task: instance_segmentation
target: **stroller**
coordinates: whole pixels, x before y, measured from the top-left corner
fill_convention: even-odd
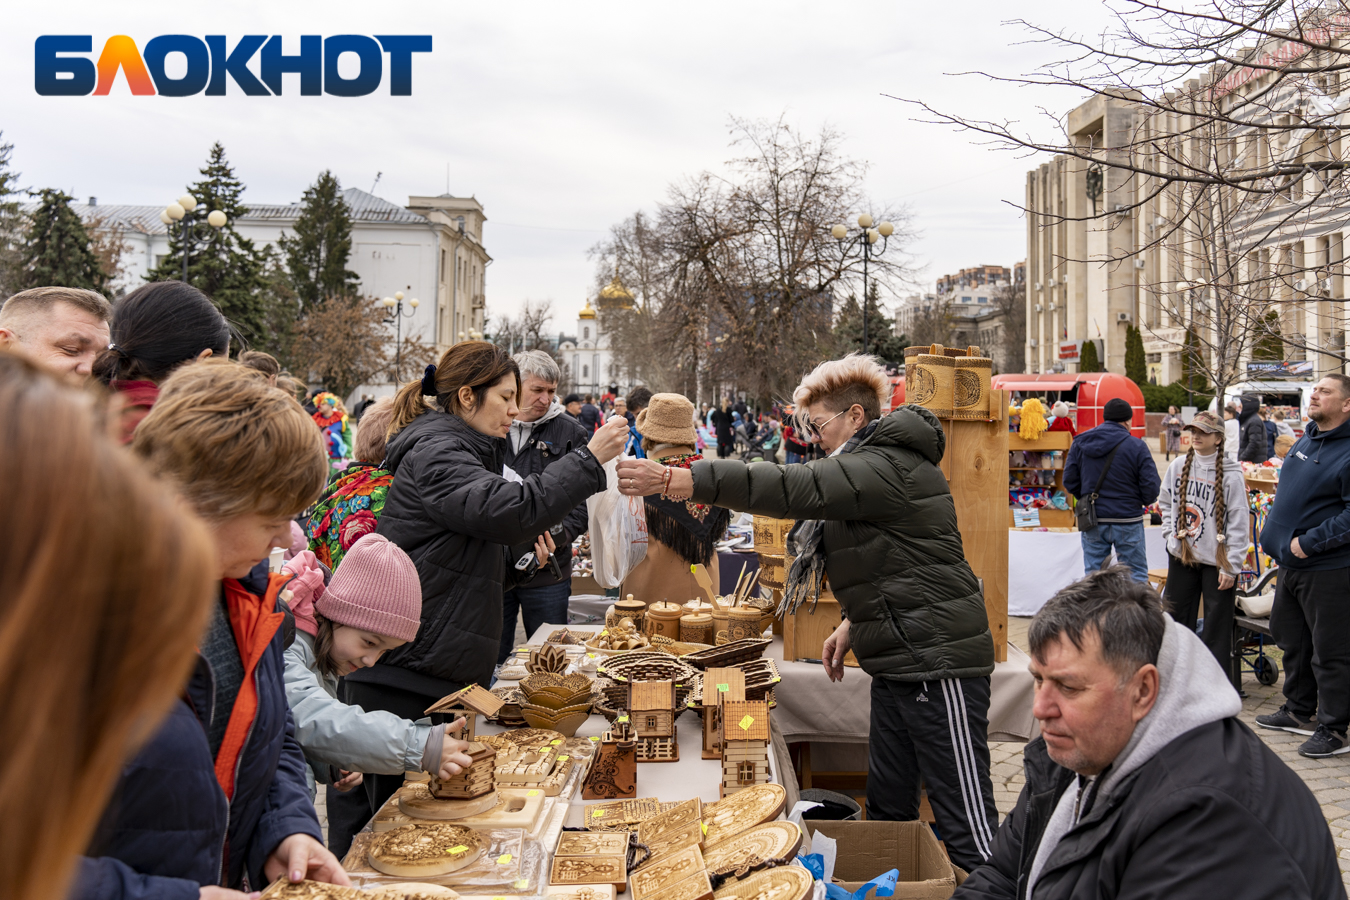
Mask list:
[[[778,449],[781,443],[781,431],[766,427],[759,430],[754,437],[748,441],[748,448],[742,452],[740,459],[745,462],[760,461],[775,461]]]
[[[1264,652],[1267,642],[1272,642],[1268,617],[1262,618],[1251,616],[1240,609],[1235,621],[1233,652],[1238,661],[1238,678],[1249,671],[1261,685],[1268,686],[1275,684],[1279,676],[1278,665]],[[1243,572],[1237,592],[1238,598],[1255,598],[1265,592],[1278,575],[1278,568],[1271,567],[1258,577],[1255,572]]]

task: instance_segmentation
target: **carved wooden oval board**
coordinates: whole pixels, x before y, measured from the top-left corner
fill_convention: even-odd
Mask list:
[[[803,868],[796,866],[783,866],[757,873],[745,879],[721,888],[714,893],[715,900],[804,900],[811,895],[814,883],[810,874]]]
[[[704,807],[702,821],[706,825],[705,844],[710,846],[758,825],[776,818],[781,811],[786,799],[786,791],[782,786],[775,784],[762,784],[743,789],[716,803]]]
[[[802,841],[802,834],[798,826],[790,822],[769,822],[752,828],[739,834],[706,847],[704,851],[705,866],[715,874],[726,874],[745,864],[752,868],[762,862],[790,860],[795,854]]]
[[[482,854],[484,839],[471,829],[447,824],[401,826],[377,836],[371,841],[368,853],[368,861],[373,868],[386,874],[403,877],[432,877],[447,874],[471,864]]]

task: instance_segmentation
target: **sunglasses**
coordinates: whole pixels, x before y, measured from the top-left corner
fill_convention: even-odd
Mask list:
[[[805,423],[805,427],[809,434],[818,440],[823,438],[821,429],[826,425],[843,415],[843,414],[849,410],[845,410],[826,420],[818,425],[809,420]]]

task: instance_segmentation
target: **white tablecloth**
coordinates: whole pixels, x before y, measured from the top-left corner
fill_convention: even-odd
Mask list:
[[[1008,612],[1015,616],[1033,616],[1059,590],[1085,575],[1080,533],[1076,532],[1043,532],[1010,530],[1009,538]],[[1145,526],[1145,536],[1149,568],[1167,568],[1167,556],[1161,526]]]

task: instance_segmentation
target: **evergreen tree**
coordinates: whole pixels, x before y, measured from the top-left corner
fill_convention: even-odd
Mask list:
[[[41,199],[38,209],[31,215],[24,242],[22,257],[22,283],[24,287],[57,286],[80,288],[102,292],[106,291],[107,279],[91,246],[90,236],[80,218],[70,207],[71,197],[58,189],[45,189],[39,192]]]
[[[239,328],[249,342],[263,338],[266,333],[267,310],[264,292],[265,255],[235,230],[235,222],[249,211],[240,198],[246,187],[236,176],[221,144],[217,141],[211,149],[206,166],[199,170],[203,178],[188,189],[198,204],[193,216],[203,223],[208,211],[221,210],[229,219],[215,240],[193,248],[190,254],[187,281],[210,296],[222,313]],[[182,279],[183,249],[179,227],[170,225],[170,252],[148,278],[152,281]]]
[[[339,180],[325,169],[313,185],[304,192],[302,211],[294,227],[296,237],[280,239],[279,243],[285,256],[293,289],[302,305],[310,308],[326,297],[353,296],[359,283],[359,275],[345,268],[351,253],[351,223],[350,210],[342,195]]]
[[[1251,356],[1253,360],[1280,361],[1285,358],[1285,352],[1284,341],[1281,334],[1279,311],[1272,309],[1267,312],[1263,318],[1260,334],[1253,347]]]
[[[1078,369],[1079,373],[1090,373],[1103,371],[1095,341],[1088,339],[1083,342]]]
[[[866,306],[867,324],[867,348],[862,347],[862,313],[855,295],[850,295],[839,315],[833,330],[841,353],[847,353],[862,350],[894,365],[903,364],[903,350],[909,343],[905,336],[896,336],[893,319],[885,315],[880,305],[877,282],[871,282],[868,287],[868,301]]]
[[[22,192],[18,185],[19,174],[9,167],[14,144],[4,142],[0,131],[0,299],[5,298],[21,289],[24,282],[22,269],[24,226],[20,202]]]
[[[1125,375],[1138,385],[1142,385],[1148,382],[1147,361],[1140,330],[1132,325],[1127,326],[1125,354]]]

